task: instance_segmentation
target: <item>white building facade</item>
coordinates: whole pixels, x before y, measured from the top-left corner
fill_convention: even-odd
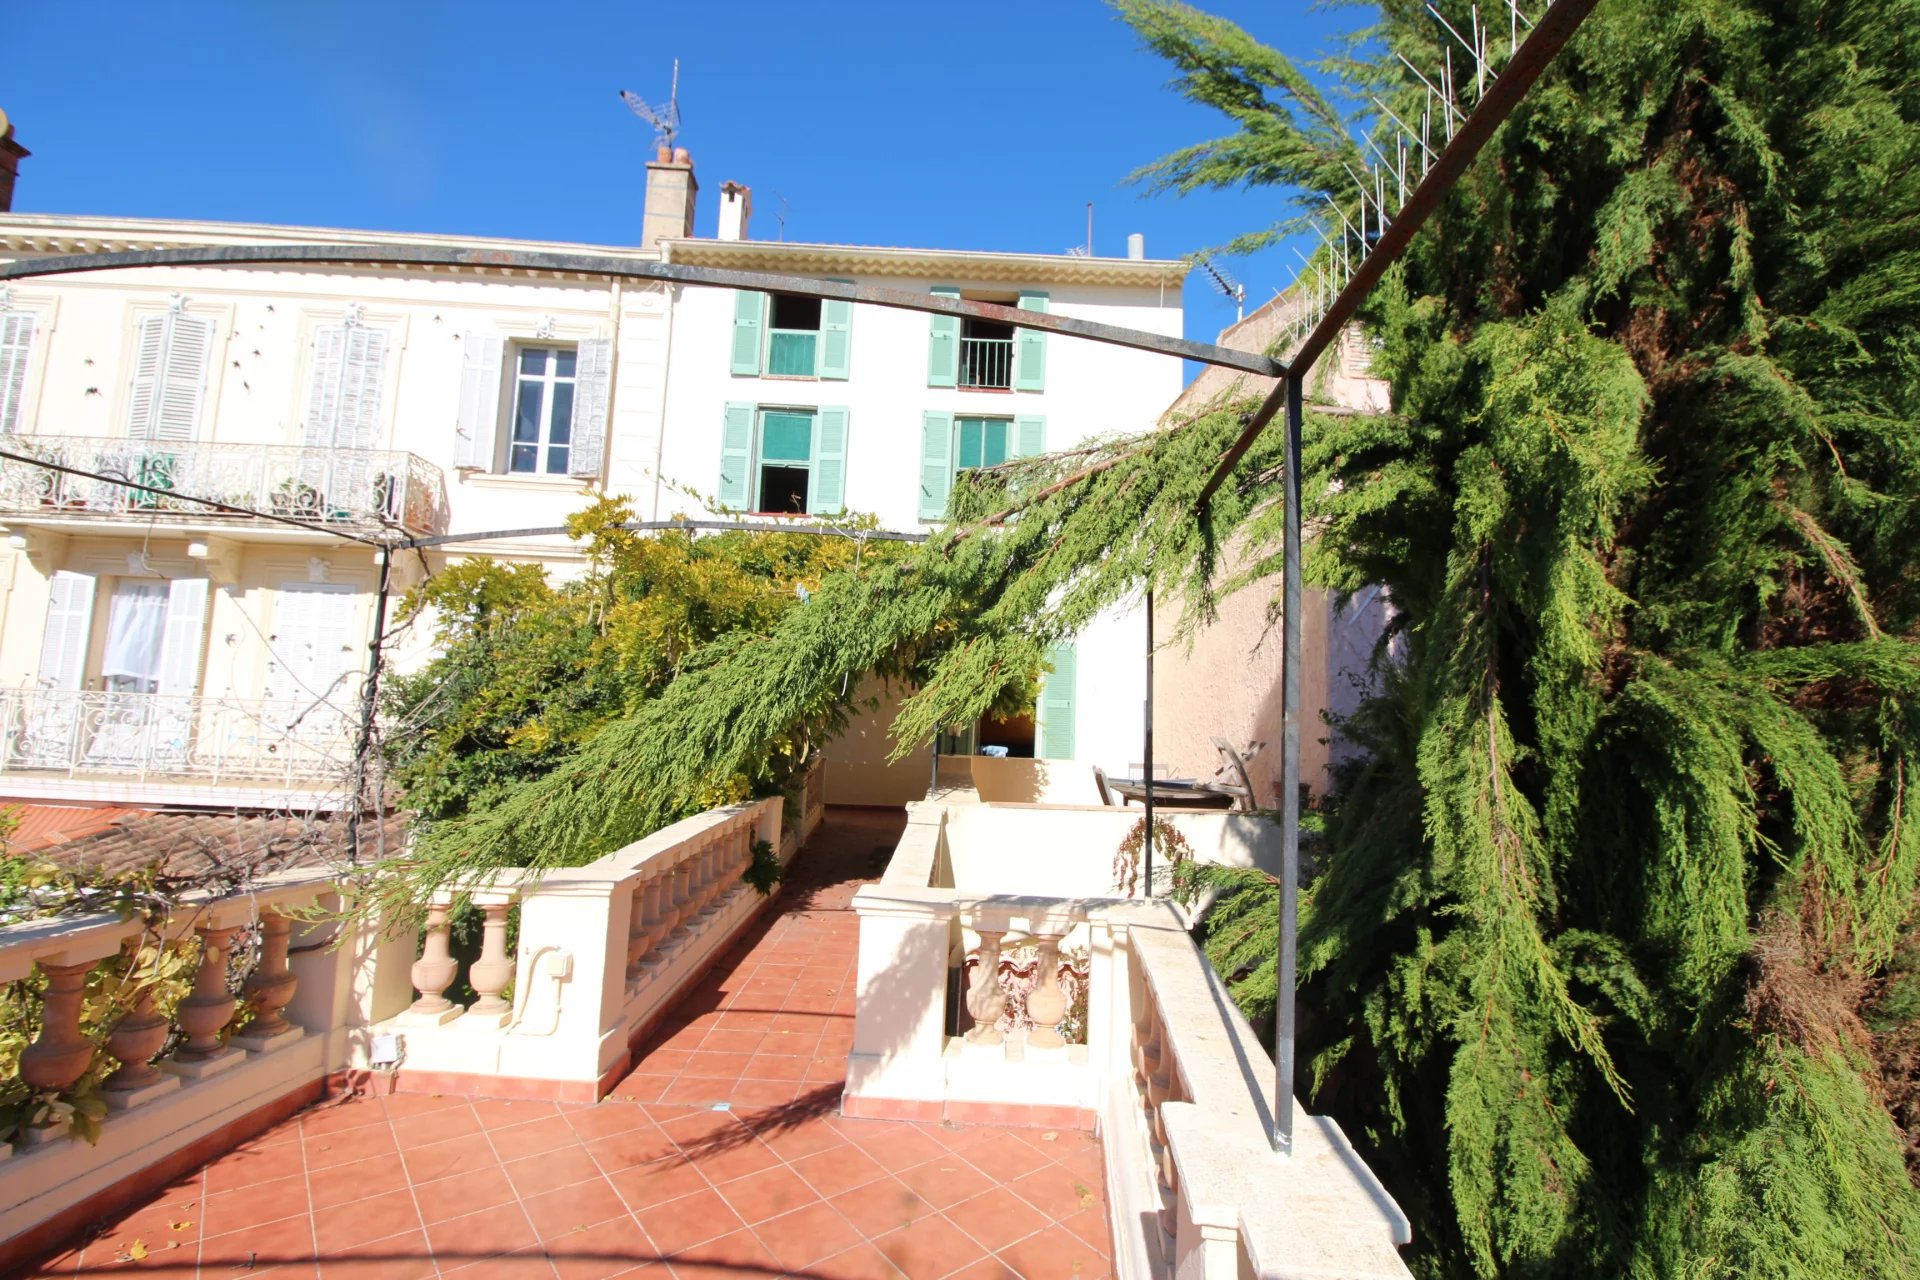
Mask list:
[[[863,305],[501,268],[216,266],[153,268],[27,279],[0,289],[0,449],[71,471],[0,459],[0,797],[50,803],[330,808],[346,802],[384,545],[403,537],[559,527],[597,489],[629,497],[641,518],[734,513],[764,521],[870,511],[894,531],[936,528],[957,471],[1150,427],[1181,389],[1179,361],[1040,333]],[[242,225],[0,214],[0,257],[264,243],[451,245],[561,251],[769,271],[929,290],[1178,335],[1183,263],[693,239],[693,175],[684,155],[650,166],[649,247],[613,248]],[[1140,758],[1141,623],[1116,615],[1056,652],[1027,749],[1040,756],[1121,770]],[[829,749],[831,800],[887,804],[925,794],[926,757],[883,769],[885,715]],[[395,594],[454,557],[483,554],[575,572],[580,559],[564,536],[526,535],[392,554]],[[730,187],[723,228],[744,234],[744,190]],[[427,656],[410,635],[393,658],[402,668]]]

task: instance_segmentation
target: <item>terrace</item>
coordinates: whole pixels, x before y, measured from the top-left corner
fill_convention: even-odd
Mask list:
[[[33,1260],[48,1277],[127,1267],[176,1275],[531,1276],[1086,1276],[1405,1275],[1395,1251],[1406,1223],[1330,1122],[1309,1121],[1290,1160],[1265,1145],[1272,1067],[1202,961],[1172,905],[1107,895],[1112,852],[1131,814],[941,800],[898,811],[821,810],[816,785],[803,809],[804,849],[772,800],[700,815],[585,868],[471,885],[488,927],[469,972],[476,1000],[455,1005],[443,910],[429,917],[424,938],[363,936],[328,951],[298,908],[332,888],[296,878],[195,914],[210,948],[257,922],[268,943],[243,995],[298,983],[283,1005],[289,1031],[253,1023],[223,1045],[196,1016],[202,1065],[161,1058],[159,1092],[115,1105],[95,1147],[42,1131],[0,1163],[0,1267]],[[0,935],[0,952],[18,972],[37,961],[55,988],[124,941],[124,926],[64,923]],[[1272,851],[1263,819],[1198,813],[1178,820],[1200,856],[1259,861]],[[767,839],[792,859],[786,884],[770,903],[737,882],[754,839]],[[981,891],[1027,848],[1050,853],[1018,897]],[[235,1008],[224,983],[208,977],[205,1003]],[[58,1044],[63,1011],[49,998],[46,1022]],[[518,940],[508,948],[507,914],[518,908]]]

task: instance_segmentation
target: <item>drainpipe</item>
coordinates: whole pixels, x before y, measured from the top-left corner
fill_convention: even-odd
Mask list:
[[[610,316],[611,338],[606,411],[600,469],[603,491],[610,491],[610,470],[615,434],[617,392],[621,353],[623,282],[617,278],[611,283]]]
[[[359,861],[359,833],[369,760],[371,751],[380,677],[382,672],[384,632],[390,591],[393,548],[389,545],[380,547],[380,559],[368,676],[363,692],[361,719],[354,757],[352,791],[348,813],[346,840],[349,865],[357,865]]]

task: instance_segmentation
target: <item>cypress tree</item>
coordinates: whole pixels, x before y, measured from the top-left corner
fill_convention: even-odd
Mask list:
[[[1920,831],[1915,802],[1920,433],[1920,6],[1905,0],[1604,0],[1366,307],[1394,413],[1318,420],[1309,436],[1310,573],[1334,588],[1387,584],[1407,653],[1346,730],[1370,749],[1331,812],[1302,940],[1317,1099],[1364,1139],[1417,1223],[1416,1259],[1428,1274],[1854,1277],[1920,1273],[1920,1197],[1911,1180],[1920,987],[1913,935]],[[1349,201],[1361,156],[1314,77],[1226,21],[1159,0],[1121,0],[1123,17],[1179,70],[1178,90],[1228,116],[1232,132],[1160,160],[1139,175],[1163,190],[1271,184],[1310,210],[1323,193]],[[1423,92],[1394,55],[1437,67],[1446,34],[1416,0],[1385,0],[1378,24],[1319,69],[1416,119]],[[1244,880],[1215,922],[1210,949],[1254,1013],[1272,1005],[1270,884]]]

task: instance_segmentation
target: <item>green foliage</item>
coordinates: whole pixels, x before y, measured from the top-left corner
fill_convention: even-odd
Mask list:
[[[1359,1136],[1416,1219],[1416,1263],[1429,1274],[1858,1277],[1920,1272],[1920,1198],[1910,1178],[1920,1076],[1920,1000],[1910,994],[1920,831],[1907,787],[1920,737],[1913,684],[1920,675],[1920,234],[1920,6],[1911,1],[1615,0],[1601,5],[1376,291],[1366,311],[1395,413],[1311,420],[1305,488],[1316,524],[1309,574],[1329,586],[1387,585],[1407,655],[1345,730],[1371,754],[1348,772],[1302,927],[1317,1098]],[[1221,111],[1235,131],[1143,171],[1161,187],[1285,184],[1296,201],[1351,200],[1351,182],[1325,170],[1346,142],[1298,87],[1302,73],[1228,23],[1161,0],[1120,0],[1122,15],[1180,70],[1185,96]],[[1414,119],[1424,92],[1393,55],[1437,67],[1446,35],[1415,0],[1385,0],[1376,29],[1333,69]],[[1272,887],[1239,876],[1214,910],[1208,951],[1251,1012],[1271,1005]],[[1254,545],[1276,545],[1277,511],[1244,526]],[[1440,6],[1464,31],[1466,6]]]

